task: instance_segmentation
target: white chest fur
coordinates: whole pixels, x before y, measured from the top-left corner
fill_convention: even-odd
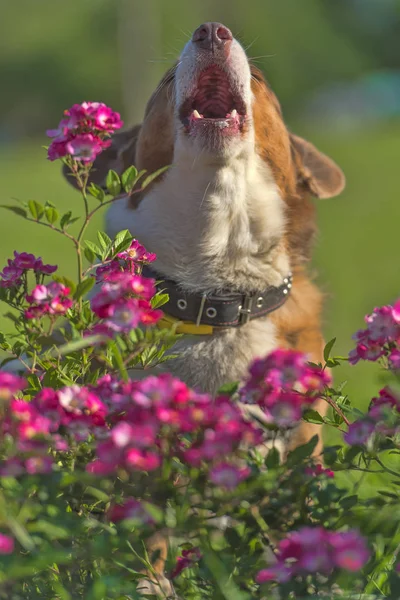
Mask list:
[[[254,155],[250,158],[238,158],[225,165],[208,164],[199,158],[195,161],[181,158],[176,166],[171,167],[164,179],[149,192],[136,210],[130,209],[123,198],[112,205],[107,216],[107,233],[113,237],[120,229],[128,229],[148,250],[157,254],[156,269],[162,274],[178,282],[188,290],[205,292],[226,288],[246,290],[263,289],[269,285],[280,285],[289,270],[288,260],[282,242],[285,223],[283,203],[272,177],[264,164]],[[269,352],[275,347],[275,330],[268,318],[256,320],[240,328],[221,331],[212,336],[194,336],[186,338],[179,343],[180,358],[167,363],[168,368],[191,385],[213,392],[225,381],[241,378],[252,360]]]

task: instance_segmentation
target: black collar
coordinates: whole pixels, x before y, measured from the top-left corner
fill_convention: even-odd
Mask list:
[[[253,319],[262,317],[272,312],[284,304],[288,297],[292,286],[292,273],[288,274],[279,287],[269,287],[264,290],[245,294],[238,292],[225,292],[208,294],[185,292],[177,282],[167,279],[146,265],[142,272],[143,276],[157,279],[157,287],[169,295],[169,301],[162,307],[165,313],[182,321],[188,321],[200,325],[208,325],[218,327],[238,327]]]

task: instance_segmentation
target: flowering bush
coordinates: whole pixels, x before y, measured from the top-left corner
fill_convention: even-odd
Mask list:
[[[0,336],[3,357],[0,373],[0,598],[121,599],[155,595],[192,599],[267,599],[400,597],[400,507],[399,496],[400,472],[395,462],[400,452],[400,394],[397,380],[400,348],[400,303],[376,309],[366,320],[367,328],[357,333],[349,361],[380,360],[387,380],[365,415],[352,406],[341,385],[334,389],[329,369],[338,367],[346,357],[331,357],[334,339],[325,347],[324,364],[310,364],[302,353],[280,349],[254,362],[243,385],[226,385],[214,399],[190,388],[168,374],[136,379],[137,369],[148,369],[170,359],[176,333],[158,327],[165,295],[156,291],[155,282],[142,276],[142,266],[156,259],[125,230],[112,239],[99,231],[97,243],[84,239],[87,226],[95,212],[114,201],[122,191],[128,195],[144,189],[158,173],[147,175],[131,167],[120,176],[110,170],[104,190],[89,181],[94,158],[110,144],[110,135],[122,125],[119,115],[101,103],[84,103],[67,110],[57,129],[50,132],[49,160],[59,159],[67,165],[82,195],[83,216],[76,237],[68,228],[81,217],[59,215],[55,206],[32,201],[21,207],[8,207],[25,218],[68,238],[77,258],[77,282],[68,280],[38,256],[17,251],[0,273],[0,299],[9,307],[14,333]],[[282,456],[276,443],[303,419],[338,429],[344,443],[324,448],[323,466],[312,459],[317,438]],[[250,421],[242,411],[243,404],[257,404],[265,418]],[[363,481],[378,474],[386,478],[380,487],[363,494]],[[322,417],[312,408],[315,399],[323,399],[332,407],[329,417]],[[169,539],[169,555],[151,545],[156,533]],[[154,565],[165,560],[164,577]],[[84,297],[96,285],[89,300]]]

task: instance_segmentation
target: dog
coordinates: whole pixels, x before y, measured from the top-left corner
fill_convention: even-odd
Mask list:
[[[194,388],[213,394],[225,383],[242,380],[251,362],[277,348],[292,348],[305,353],[312,362],[322,362],[324,343],[321,327],[322,295],[307,273],[316,227],[313,197],[323,199],[338,195],[344,189],[345,179],[340,168],[309,142],[289,132],[284,122],[279,102],[260,70],[250,63],[244,50],[225,25],[211,22],[199,26],[184,48],[177,64],[166,73],[147,104],[143,123],[113,136],[112,145],[95,161],[93,181],[102,185],[109,168],[121,173],[132,164],[151,173],[167,165],[172,165],[143,191],[115,201],[106,215],[106,231],[110,237],[127,228],[150,251],[157,255],[153,273],[171,295],[164,310],[176,320],[193,322],[185,329],[190,332],[173,347],[178,357],[166,363],[168,370]],[[291,446],[306,442],[319,430],[319,426],[303,423],[295,431]],[[326,404],[321,402],[317,409],[323,412]]]
[[[214,395],[224,383],[243,380],[251,362],[277,348],[291,348],[303,352],[314,362],[323,362],[324,339],[321,330],[322,294],[306,273],[316,231],[314,198],[324,199],[336,196],[344,189],[345,179],[341,169],[311,143],[290,132],[285,124],[279,102],[260,70],[251,64],[244,50],[228,28],[221,23],[209,22],[197,28],[183,50],[177,64],[166,73],[147,104],[142,124],[113,136],[112,145],[97,158],[92,181],[102,185],[109,168],[121,173],[132,164],[151,173],[167,165],[171,166],[142,191],[115,201],[106,215],[106,231],[111,238],[120,230],[127,229],[150,251],[158,255],[150,274],[162,281],[171,298],[164,309],[171,322],[183,321],[182,331],[188,332],[173,349],[176,358],[165,363],[168,370],[192,387]],[[306,442],[321,429],[318,425],[302,422],[294,431],[288,443],[288,449]],[[320,401],[315,408],[324,415],[326,403]],[[322,447],[321,440],[314,453],[319,455]]]

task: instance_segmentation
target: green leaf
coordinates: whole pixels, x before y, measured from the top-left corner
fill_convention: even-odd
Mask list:
[[[124,381],[129,381],[129,377],[125,366],[123,362],[122,356],[120,351],[116,343],[114,343],[111,347],[110,349],[114,359],[114,363],[115,365],[119,370],[121,376]]]
[[[69,223],[72,216],[72,212],[70,210],[61,217],[60,223],[61,229],[64,229]]]
[[[141,184],[141,189],[144,189],[160,175],[170,168],[170,166],[169,165],[159,169],[150,175],[145,178]]]
[[[74,300],[78,300],[85,295],[91,290],[95,283],[95,278],[93,277],[87,277],[89,278],[85,279],[79,283],[77,287],[74,296]]]
[[[114,242],[114,246],[113,255],[115,255],[126,250],[131,244],[133,238],[131,234],[127,229],[118,233],[115,238]]]
[[[53,224],[58,220],[59,216],[58,212],[52,207],[47,207],[45,210],[45,215],[48,222],[48,223]]]
[[[43,217],[44,213],[44,208],[41,204],[34,200],[29,200],[28,203],[28,208],[31,215],[36,221],[38,221]]]
[[[112,244],[112,241],[107,234],[101,231],[98,231],[97,234],[98,239],[103,250],[106,250],[110,248]]]
[[[307,410],[303,415],[303,420],[310,423],[322,424],[325,422],[324,419],[317,411],[313,410]]]
[[[103,189],[99,186],[96,184],[92,182],[88,187],[88,191],[91,196],[95,198],[101,203],[103,202],[105,198],[105,194]]]
[[[276,469],[280,464],[280,454],[277,448],[273,447],[268,453],[268,454],[265,460],[265,466],[270,469]]]
[[[121,176],[121,180],[124,191],[128,193],[132,190],[137,180],[138,174],[136,167],[132,166],[130,166]]]
[[[96,254],[88,247],[84,249],[84,254],[89,263],[92,264],[96,261]]]
[[[214,551],[209,548],[206,549],[202,548],[204,561],[212,574],[216,585],[218,586],[221,594],[226,600],[250,600],[250,595],[239,590],[239,589],[233,581],[231,574],[227,572],[225,566]]]
[[[116,196],[120,193],[121,189],[121,182],[119,177],[117,173],[113,170],[109,170],[109,171],[106,178],[106,185],[107,189],[111,195],[115,197]]]
[[[169,295],[164,293],[158,293],[152,298],[151,302],[152,308],[155,309],[160,307],[166,304],[169,300]]]
[[[336,338],[332,338],[326,345],[324,349],[324,358],[325,362],[327,362],[330,356],[330,353],[336,341]]]
[[[238,391],[239,387],[239,382],[235,382],[231,383],[225,384],[224,385],[220,387],[218,391],[218,395],[226,395],[231,397],[232,396]]]
[[[357,505],[359,501],[358,496],[359,495],[350,495],[352,496],[347,496],[341,499],[340,499],[339,503],[342,508],[346,510],[347,510]]]
[[[301,462],[305,459],[310,457],[316,446],[319,440],[318,435],[314,435],[307,443],[296,448],[288,454],[287,461],[288,465],[296,465]]]
[[[94,243],[89,240],[85,240],[85,243],[88,248],[94,253],[97,258],[101,259],[102,257],[102,250]]]
[[[27,211],[21,207],[4,205],[0,205],[0,207],[8,210],[14,213],[19,216],[21,216],[25,218],[27,218]]]

